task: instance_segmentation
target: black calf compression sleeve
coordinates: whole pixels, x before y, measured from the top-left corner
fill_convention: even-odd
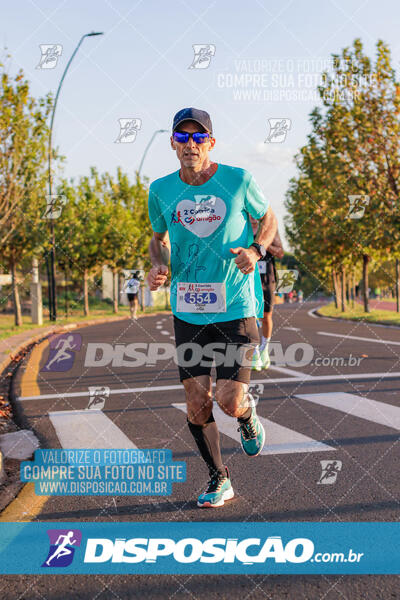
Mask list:
[[[188,421],[189,428],[195,440],[201,455],[207,465],[211,477],[220,472],[224,477],[226,473],[222,460],[219,439],[219,433],[212,412],[206,424],[202,425],[196,425]]]

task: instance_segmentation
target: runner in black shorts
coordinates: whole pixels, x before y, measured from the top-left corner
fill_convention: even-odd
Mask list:
[[[174,324],[176,344],[178,349],[182,349],[179,358],[179,368],[180,380],[183,381],[189,377],[210,376],[213,359],[211,352],[221,350],[220,354],[215,357],[217,379],[238,381],[249,385],[251,372],[249,366],[255,345],[260,342],[255,317],[238,319],[231,321],[201,325],[190,324],[174,316]],[[196,345],[193,352],[187,352],[191,355],[186,361],[185,350],[187,344]],[[201,360],[194,361],[196,350],[200,358],[200,347],[201,349]],[[248,358],[240,356],[239,347],[243,348],[242,355],[248,353]],[[229,357],[229,350],[231,350],[231,361]],[[228,360],[221,360],[227,356]],[[207,354],[207,346],[209,346],[209,351]]]
[[[258,456],[264,445],[265,433],[248,393],[253,348],[258,341],[256,317],[263,314],[262,292],[260,278],[253,275],[258,262],[276,233],[276,218],[251,174],[244,170],[211,162],[208,154],[215,144],[210,116],[205,112],[191,107],[180,111],[175,115],[172,128],[171,145],[180,162],[180,170],[152,182],[149,192],[149,214],[154,234],[149,247],[152,264],[148,277],[150,289],[154,291],[166,282],[169,262],[171,269],[171,305],[173,314],[180,376],[185,390],[189,429],[208,468],[210,478],[207,488],[198,498],[198,507],[219,507],[234,496],[228,471],[221,458],[218,429],[213,416],[212,390],[210,373],[213,360],[216,364],[217,376],[215,399],[224,414],[237,418],[243,451],[250,456]],[[260,226],[254,243],[249,214],[259,221]]]
[[[127,294],[127,298],[129,302],[131,318],[135,320],[137,319],[137,311],[139,303],[138,294],[140,287],[140,283],[139,276],[138,272],[135,272],[132,277],[132,278],[127,281],[125,285],[125,290]]]
[[[275,257],[282,258],[284,253],[278,230],[273,241],[273,242],[267,249],[265,257],[258,262],[264,298],[264,313],[261,322],[261,342],[259,347],[254,351],[252,369],[259,371],[262,369],[268,369],[270,365],[270,359],[268,350],[268,346],[272,335],[273,323],[272,319],[273,307],[275,303],[275,297],[277,277],[275,265]],[[254,235],[258,229],[258,224],[252,217],[251,220]]]

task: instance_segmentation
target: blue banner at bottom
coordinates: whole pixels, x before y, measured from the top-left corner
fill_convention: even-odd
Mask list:
[[[363,574],[399,574],[399,523],[366,522],[332,523],[297,522],[189,522],[118,522],[56,522],[36,523],[0,523],[0,573],[5,574],[130,574]]]

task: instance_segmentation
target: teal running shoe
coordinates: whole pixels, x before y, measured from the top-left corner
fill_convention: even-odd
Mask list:
[[[260,353],[260,359],[262,364],[262,368],[266,370],[267,369],[269,368],[271,363],[268,350],[268,347],[265,347]]]
[[[258,347],[256,347],[253,354],[252,360],[252,364],[251,369],[257,371],[261,371],[263,367],[263,365]]]
[[[238,421],[239,425],[238,431],[240,431],[241,437],[241,442],[243,450],[248,456],[257,456],[262,451],[265,441],[265,431],[257,415],[254,407],[252,407],[252,414],[247,422]]]
[[[226,500],[231,500],[234,496],[234,492],[231,483],[229,473],[227,467],[225,467],[226,471],[226,477],[219,473],[212,477],[208,483],[208,486],[205,492],[198,497],[197,506],[211,508],[223,506]]]

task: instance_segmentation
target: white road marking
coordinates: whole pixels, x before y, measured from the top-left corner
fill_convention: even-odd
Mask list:
[[[271,365],[269,369],[272,370],[277,371],[283,374],[290,375],[297,378],[302,377],[300,378],[307,379],[313,379],[313,376],[309,375],[305,373],[284,367],[274,366],[276,365]]]
[[[293,331],[301,331],[301,329],[300,328],[292,327],[282,327],[282,329]]]
[[[252,384],[264,383],[271,384],[289,383],[293,382],[298,383],[310,381],[314,382],[321,381],[333,382],[336,381],[347,381],[361,379],[373,379],[400,378],[400,372],[384,372],[382,373],[346,374],[332,375],[310,376],[278,378],[268,378],[251,380]],[[149,392],[155,393],[164,391],[183,390],[183,384],[178,385],[160,386],[151,386],[136,388],[129,388],[111,389],[110,394],[144,393]],[[83,390],[77,392],[53,394],[47,394],[25,397],[18,397],[19,401],[58,399],[78,397],[89,397],[89,390]],[[215,381],[211,384],[215,387]]]
[[[166,335],[170,336],[170,332],[166,330],[162,330],[161,333],[162,335]]]
[[[325,407],[335,409],[353,416],[396,429],[400,429],[400,408],[396,406],[382,402],[375,401],[365,397],[343,392],[332,392],[334,393],[314,394],[296,394],[295,397],[312,402]]]
[[[264,427],[266,432],[266,444],[261,452],[262,455],[298,453],[321,451],[332,451],[336,449],[295,431],[280,425],[263,417],[259,416],[260,420]],[[213,414],[218,427],[219,431],[233,439],[240,444],[240,434],[237,430],[238,426],[237,420],[227,415],[214,403],[213,410]],[[172,405],[176,408],[186,413],[186,403],[178,403]]]
[[[156,325],[156,329],[161,330],[163,326],[160,324],[161,325]]]
[[[335,337],[340,337],[344,339],[364,341],[384,344],[391,345],[400,345],[400,341],[383,340],[372,338],[361,337],[357,336],[353,336],[342,334],[331,333],[327,332],[319,331],[317,333],[321,335],[323,335]]]
[[[113,448],[117,449],[134,448],[138,448],[123,432],[115,423],[100,410],[78,410],[49,412],[49,417],[54,427],[62,448]]]
[[[315,376],[305,375],[301,377],[294,377],[275,379],[265,379],[250,381],[253,383],[283,383],[295,381],[296,383],[310,381],[314,382],[319,381],[343,381],[362,379],[375,379],[396,378],[400,378],[400,372],[389,372],[375,373],[367,373],[359,374],[353,373],[349,374],[327,375],[319,375]]]

